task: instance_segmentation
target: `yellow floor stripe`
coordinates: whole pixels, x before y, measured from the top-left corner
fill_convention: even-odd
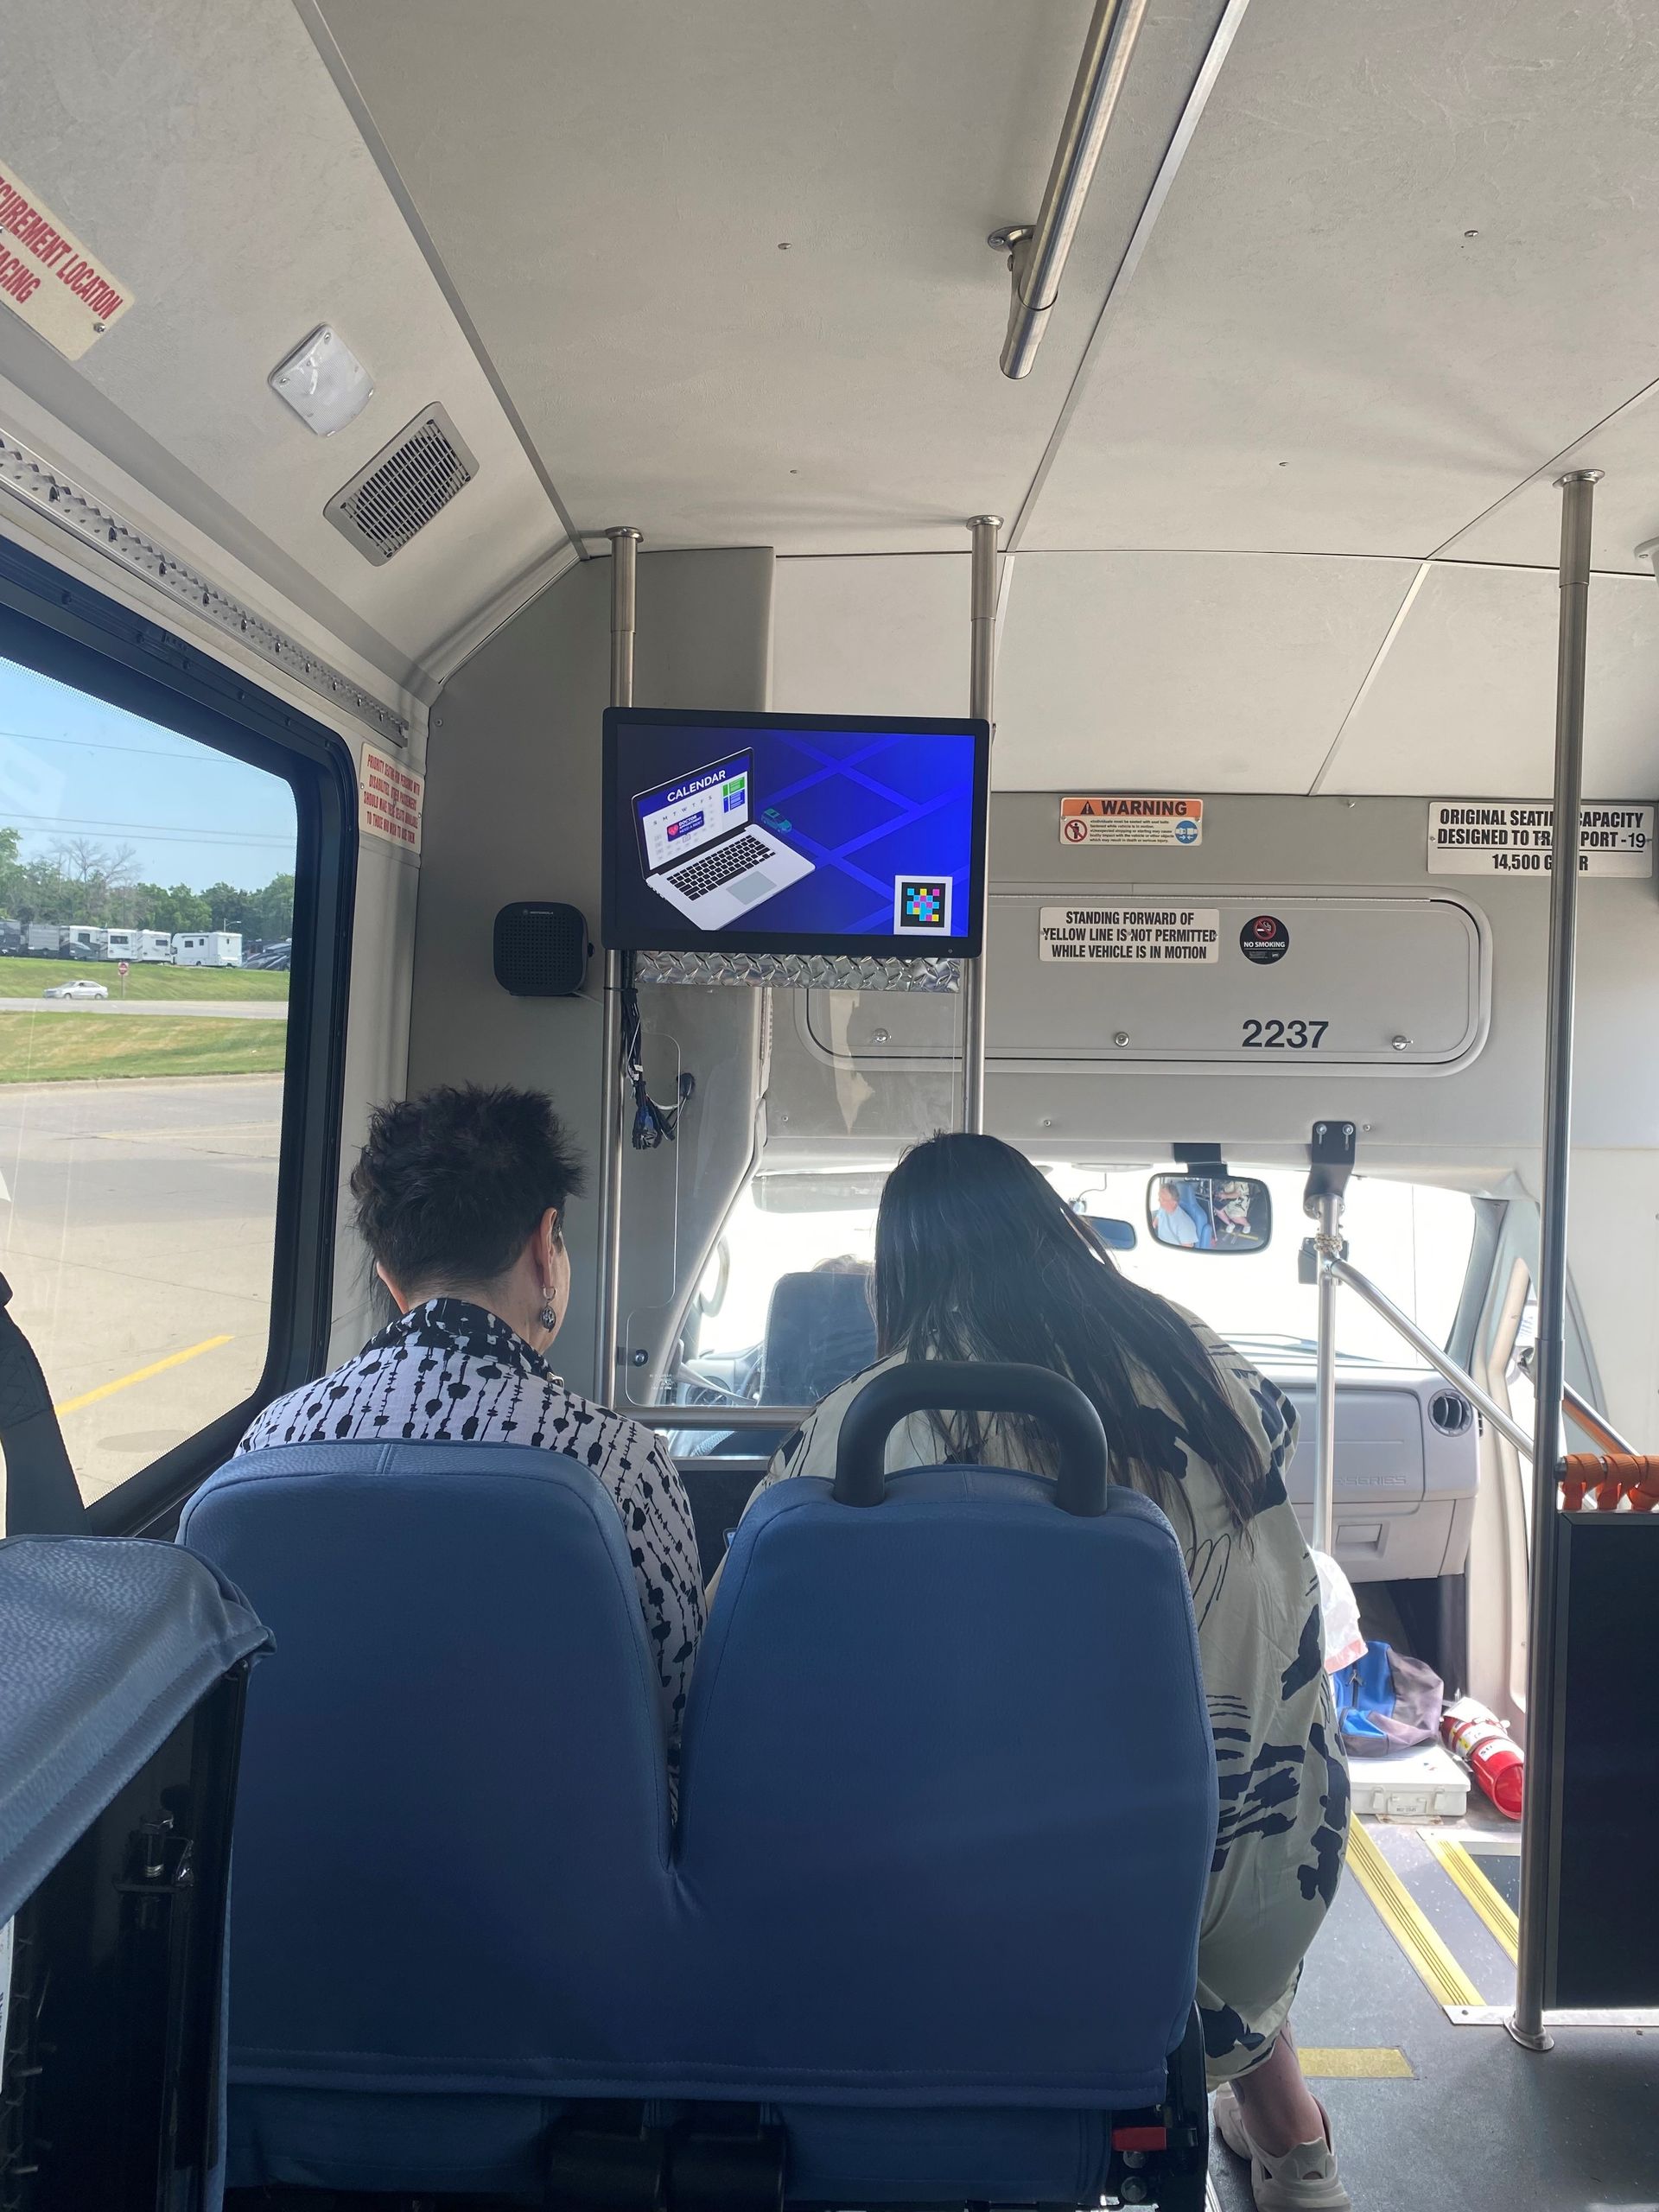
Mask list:
[[[1303,2076],[1313,2079],[1414,2079],[1414,2071],[1402,2051],[1395,2048],[1345,2048],[1300,2046],[1298,2055]]]
[[[1518,1921],[1515,1910],[1483,1872],[1477,1859],[1458,1840],[1429,1832],[1425,1838],[1431,1851],[1513,1962],[1518,1959]]]
[[[1346,1861],[1407,1958],[1435,1999],[1441,2005],[1480,2005],[1484,2000],[1361,1823],[1351,1824]]]
[[[53,1409],[60,1416],[71,1414],[234,1340],[229,1333],[209,1338],[67,1401],[57,1403]]]

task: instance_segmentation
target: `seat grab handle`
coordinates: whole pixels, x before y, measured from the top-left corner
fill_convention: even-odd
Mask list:
[[[1108,1440],[1096,1408],[1075,1383],[1050,1370],[1033,1364],[920,1360],[887,1369],[863,1385],[843,1415],[838,1441],[832,1497],[840,1504],[878,1506],[886,1496],[885,1445],[892,1429],[915,1411],[1013,1412],[1040,1422],[1055,1437],[1059,1451],[1055,1503],[1074,1516],[1095,1516],[1107,1510]]]

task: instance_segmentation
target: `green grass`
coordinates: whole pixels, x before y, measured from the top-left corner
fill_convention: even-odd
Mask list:
[[[125,982],[125,996],[136,1000],[287,1000],[290,978],[287,972],[173,967],[163,963],[134,963]],[[106,985],[113,1000],[123,994],[116,963],[99,960],[77,961],[8,956],[0,957],[0,997],[38,997],[48,986],[81,977]]]
[[[0,1011],[0,1084],[56,1080],[281,1072],[284,1064],[287,1023],[279,1020],[101,1016],[91,1010],[67,1015]],[[286,982],[286,976],[262,979]]]

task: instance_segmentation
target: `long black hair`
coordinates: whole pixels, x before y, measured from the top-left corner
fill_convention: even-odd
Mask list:
[[[1207,1350],[1174,1307],[1122,1275],[1103,1248],[1023,1154],[993,1136],[941,1134],[910,1150],[887,1179],[875,1229],[874,1299],[880,1356],[1031,1363],[1071,1378],[1099,1410],[1113,1452],[1116,1479],[1129,1478],[1167,1509],[1178,1495],[1183,1458],[1168,1415],[1136,1400],[1135,1370],[1150,1374],[1174,1408],[1181,1432],[1214,1470],[1236,1527],[1243,1528],[1256,1509],[1265,1471],[1261,1452],[1235,1409]],[[983,1416],[962,1413],[932,1417],[953,1459],[972,1464],[982,1457],[988,1439]],[[1051,1446],[1037,1424],[1007,1417],[1031,1465],[1050,1465]]]

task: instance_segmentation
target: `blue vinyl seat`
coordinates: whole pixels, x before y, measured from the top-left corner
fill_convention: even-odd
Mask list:
[[[220,1471],[186,1509],[180,1537],[245,1587],[278,1643],[249,1700],[232,1910],[232,2179],[426,2192],[537,2189],[561,2128],[591,2126],[595,2100],[625,2100],[661,2130],[670,2203],[697,2202],[693,2137],[749,2107],[783,2150],[792,2203],[1092,2202],[1146,2156],[1170,2212],[1203,2203],[1204,2074],[1191,2027],[1198,1924],[1215,1830],[1217,1789],[1186,1580],[1173,1531],[1147,1500],[1106,1485],[1105,1441],[1087,1401],[1042,1370],[925,1365],[873,1377],[847,1419],[836,1482],[793,1481],[768,1492],[741,1524],[693,1679],[677,1856],[670,1837],[658,1707],[620,1516],[587,1471],[527,1448],[425,1444],[313,1444],[251,1453]],[[982,1468],[929,1468],[882,1480],[882,1442],[903,1411],[943,1404],[1029,1407],[1066,1440],[1058,1480]]]
[[[698,2007],[686,2094],[750,2097],[781,2108],[788,2137],[791,2198],[839,2202],[1096,2202],[1107,2183],[1116,2122],[1166,2106],[1173,2065],[1185,2109],[1163,2116],[1185,2140],[1160,2201],[1203,2202],[1203,2073],[1191,2035],[1198,1932],[1217,1822],[1216,1779],[1187,1578],[1174,1531],[1146,1498],[1106,1484],[1106,1446],[1094,1408],[1068,1383],[1041,1370],[921,1363],[888,1370],[868,1382],[843,1421],[836,1479],[777,1484],[752,1507],[735,1535],[694,1677],[686,1732],[678,1856]],[[1036,1412],[1064,1442],[1058,1481],[996,1469],[943,1465],[882,1478],[887,1432],[910,1411],[956,1406]]]
[[[660,1707],[624,1529],[611,1497],[585,1467],[529,1446],[345,1441],[268,1448],[232,1460],[191,1499],[179,1541],[255,1591],[281,1655],[251,1685],[237,1820],[231,1936],[231,2180],[346,2190],[535,2189],[548,2122],[563,2096],[632,2094],[641,2018],[675,2004],[669,1812]]]

